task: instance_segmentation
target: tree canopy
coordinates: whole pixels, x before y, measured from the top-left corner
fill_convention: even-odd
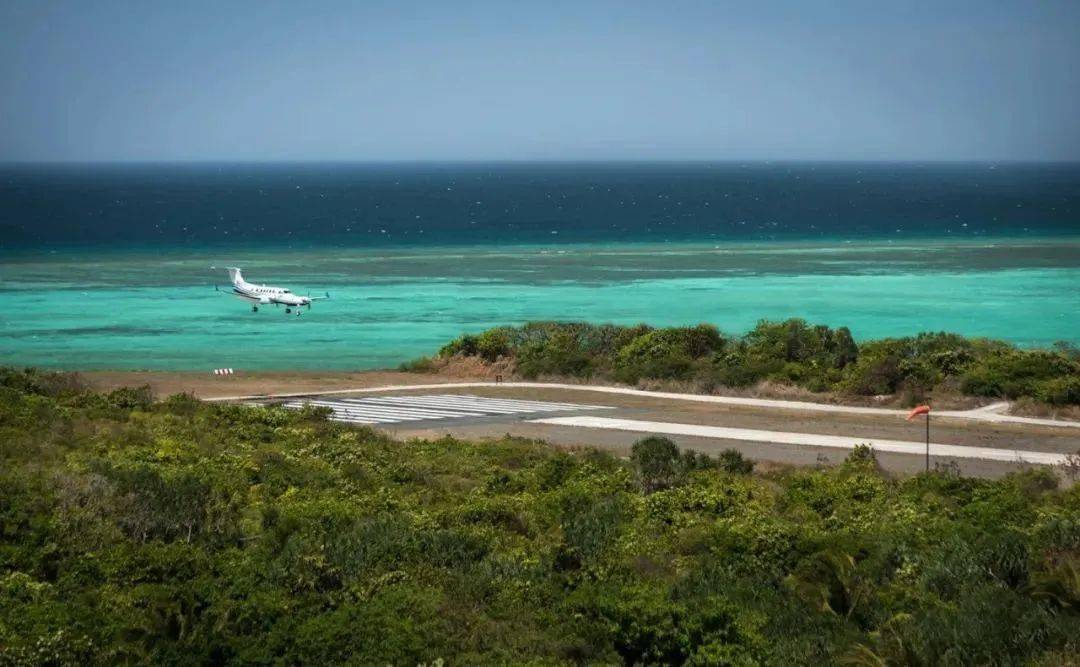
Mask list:
[[[531,322],[519,327],[501,327],[456,339],[439,350],[439,357],[478,356],[490,362],[502,357],[514,360],[517,372],[527,378],[549,375],[604,378],[631,384],[644,380],[693,381],[707,392],[717,387],[745,387],[764,380],[797,385],[811,391],[870,396],[903,393],[914,403],[941,385],[951,384],[967,395],[1010,399],[1027,398],[1051,405],[1080,405],[1080,351],[1065,343],[1048,350],[1025,350],[1001,341],[966,337],[949,333],[922,333],[915,336],[856,342],[848,328],[810,324],[798,318],[779,322],[763,320],[743,336],[724,335],[715,326],[653,328],[646,325],[627,327],[570,322]]]
[[[480,443],[453,439],[395,441],[372,430],[327,421],[325,411],[205,404],[182,394],[155,402],[147,390],[88,393],[69,376],[0,370],[0,664],[437,664],[558,664],[789,665],[795,664],[1060,665],[1080,652],[1080,486],[1060,490],[1052,471],[1032,469],[995,481],[962,478],[947,469],[898,481],[881,475],[868,448],[835,467],[752,472],[753,464],[732,451],[715,458],[683,450],[661,437],[639,442],[629,461],[589,448],[568,450],[515,438]]]

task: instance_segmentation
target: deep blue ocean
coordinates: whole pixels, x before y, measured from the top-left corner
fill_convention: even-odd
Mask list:
[[[553,164],[420,164],[128,165],[10,166],[0,168],[0,237],[5,248],[45,249],[56,244],[175,247],[180,244],[400,246],[723,241],[1009,237],[1073,235],[1080,233],[1080,165],[768,163]]]
[[[458,334],[537,319],[672,325],[708,322],[738,334],[762,318],[800,317],[834,326],[847,325],[859,340],[941,330],[1006,339],[1024,346],[1046,346],[1060,340],[1080,343],[1080,164],[679,164],[463,164],[90,165],[0,166],[0,363],[60,368],[237,369],[349,369],[387,367],[434,350]],[[213,290],[225,280],[223,266],[241,266],[249,280],[333,297],[296,317],[269,306],[254,314],[249,305]]]

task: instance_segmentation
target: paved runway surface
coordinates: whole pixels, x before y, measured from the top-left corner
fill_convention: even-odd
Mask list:
[[[409,390],[439,390],[484,387],[493,387],[503,389],[551,389],[592,392],[699,403],[827,413],[890,416],[905,416],[908,410],[787,400],[650,391],[626,387],[556,383],[522,382],[452,382],[432,384],[400,384],[377,387],[364,387],[313,392],[212,397],[204,400],[220,401],[264,400],[270,398],[301,398],[318,395],[362,394]],[[1004,402],[969,410],[935,411],[936,416],[979,422],[1025,424],[1069,428],[1080,428],[1080,421],[1036,418],[1005,414],[1010,404]]]
[[[867,437],[851,437],[700,425],[587,416],[568,416],[528,420],[532,423],[670,435],[684,435],[728,440],[847,449],[851,449],[860,444],[870,444],[876,451],[920,455],[925,453],[926,443]],[[934,457],[963,458],[1016,463],[1030,463],[1057,465],[1065,461],[1065,455],[1057,453],[1011,450],[1005,449],[930,443],[930,455]]]
[[[284,403],[285,407],[298,409],[307,404],[329,407],[333,411],[332,420],[359,424],[385,424],[433,420],[487,417],[607,409],[605,406],[513,399],[500,399],[470,395],[452,394],[395,396],[333,399],[311,399],[295,400]]]

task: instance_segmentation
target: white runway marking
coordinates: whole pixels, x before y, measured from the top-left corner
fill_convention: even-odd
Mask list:
[[[684,435],[729,440],[847,449],[851,449],[860,444],[870,444],[875,451],[919,455],[925,455],[926,443],[875,438],[836,436],[722,427],[688,424],[583,416],[569,416],[528,420],[533,423],[671,435]],[[930,456],[935,457],[978,459],[982,460],[1055,465],[1065,462],[1065,454],[961,446],[930,443]]]
[[[498,388],[536,388],[594,392],[703,403],[776,409],[849,414],[860,414],[905,417],[909,411],[896,409],[853,406],[772,399],[692,394],[640,390],[626,387],[556,383],[524,382],[456,382],[458,383],[408,384],[330,390],[317,392],[210,397],[202,400],[210,402],[296,398],[319,395],[364,394],[414,390],[438,390],[483,387]],[[935,416],[975,421],[1072,428],[1080,428],[1080,421],[1025,417],[1001,413],[1007,404],[998,403],[982,408],[964,411],[934,411]]]
[[[443,394],[439,395],[398,396],[330,399],[313,399],[294,400],[283,404],[286,408],[298,409],[307,404],[331,408],[333,412],[330,420],[361,424],[388,424],[415,421],[566,411],[608,409],[604,406],[509,399],[496,399],[470,395]]]

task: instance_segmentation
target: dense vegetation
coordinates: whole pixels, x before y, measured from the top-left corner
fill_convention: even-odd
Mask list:
[[[512,360],[516,371],[524,377],[552,376],[597,377],[633,384],[643,380],[678,380],[695,382],[703,392],[718,387],[746,387],[764,380],[797,385],[811,391],[866,395],[902,394],[912,403],[938,387],[974,396],[1016,398],[1025,397],[1053,405],[1080,404],[1080,349],[1061,343],[1052,350],[1024,350],[1000,341],[967,338],[950,333],[924,333],[916,336],[869,341],[857,345],[847,327],[833,328],[792,319],[782,322],[762,321],[745,336],[727,336],[711,325],[672,328],[632,327],[579,323],[533,322],[520,327],[498,327],[476,335],[464,335],[441,349],[439,357],[476,356],[491,362],[503,357]]]
[[[183,394],[155,403],[144,389],[91,394],[66,377],[4,370],[0,375],[0,664],[236,663],[325,664],[607,664],[778,665],[839,663],[874,665],[1061,664],[1080,651],[1080,485],[1060,491],[1053,473],[1035,469],[998,481],[965,480],[946,470],[896,482],[879,473],[869,450],[859,451],[837,468],[758,473],[734,451],[716,459],[682,451],[661,437],[640,441],[627,462],[593,450],[564,451],[514,438],[483,444],[453,440],[395,442],[373,431],[329,422],[324,412],[203,404]]]

